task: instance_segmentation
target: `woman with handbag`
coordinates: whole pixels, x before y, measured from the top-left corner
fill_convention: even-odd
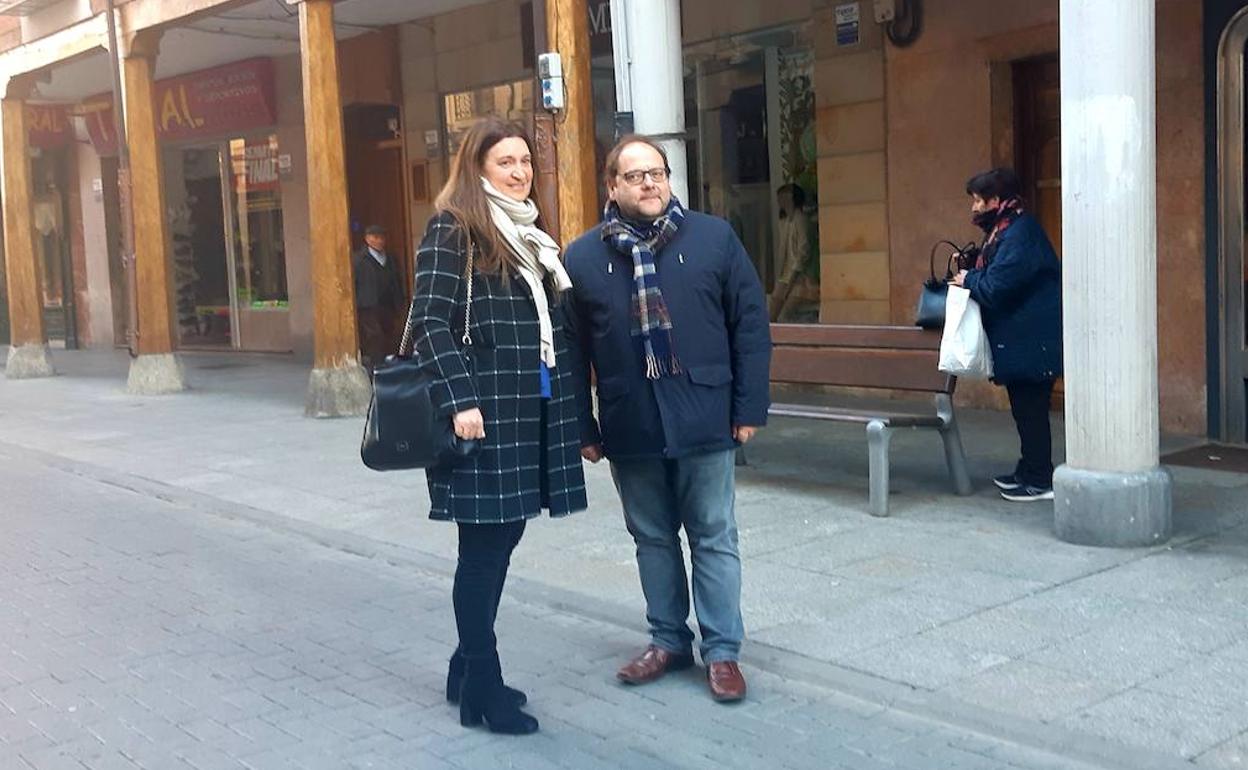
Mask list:
[[[1021,444],[1021,457],[1013,472],[992,479],[1006,500],[1024,502],[1053,499],[1052,443],[1049,416],[1051,396],[1056,379],[1062,375],[1061,284],[1060,262],[1039,221],[1023,208],[1019,178],[1011,169],[996,169],[971,177],[965,190],[971,197],[972,220],[986,235],[975,264],[959,271],[952,282],[969,290],[970,296],[979,304],[985,331],[992,350],[993,382],[1006,388]]]
[[[447,699],[459,704],[462,725],[485,724],[493,733],[526,734],[538,730],[537,720],[522,711],[526,694],[504,686],[493,627],[512,552],[521,539],[527,519],[539,516],[543,507],[556,517],[587,508],[577,417],[562,331],[553,310],[571,284],[560,261],[557,243],[545,232],[532,193],[531,143],[521,127],[490,117],[475,123],[464,137],[418,251],[410,322],[416,358],[437,380],[431,392],[435,406],[448,416],[459,439],[479,439],[482,449],[466,461],[427,469],[432,519],[456,522],[459,539],[453,598],[459,644],[449,664]]]

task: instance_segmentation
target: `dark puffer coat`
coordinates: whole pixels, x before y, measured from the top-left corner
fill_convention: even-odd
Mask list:
[[[987,267],[969,271],[963,283],[980,307],[985,328],[992,350],[995,382],[1004,385],[1015,382],[1052,380],[1061,376],[1063,364],[1061,309],[1061,268],[1052,245],[1038,221],[1025,211],[1000,234],[995,242],[986,248]]]

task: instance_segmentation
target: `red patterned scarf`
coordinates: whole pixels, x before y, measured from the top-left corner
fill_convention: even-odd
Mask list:
[[[995,211],[995,221],[992,228],[988,231],[976,263],[976,269],[984,269],[997,249],[992,248],[1001,234],[1020,216],[1025,212],[1021,197],[1015,196],[999,203]]]

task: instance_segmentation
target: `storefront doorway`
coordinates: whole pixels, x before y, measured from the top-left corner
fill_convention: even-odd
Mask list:
[[[225,348],[264,351],[289,351],[291,346],[276,136],[271,134],[252,138],[233,138],[226,141],[165,148],[164,154],[166,207],[169,215],[173,303],[179,345],[183,348]]]
[[[1245,112],[1247,79],[1245,75],[1245,48],[1248,43],[1248,9],[1244,9],[1232,20],[1225,31],[1219,51],[1218,136],[1220,211],[1220,242],[1218,316],[1221,360],[1220,439],[1236,443],[1248,442],[1248,274],[1248,262],[1245,258],[1245,232],[1248,222],[1245,212],[1246,152]]]
[[[71,188],[68,151],[63,148],[51,149],[36,148],[31,162],[33,242],[40,275],[40,290],[46,335],[49,340],[62,342],[68,350],[78,347],[73,269],[71,253],[68,192]]]

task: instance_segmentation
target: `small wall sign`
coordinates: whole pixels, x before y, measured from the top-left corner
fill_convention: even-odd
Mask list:
[[[857,45],[860,41],[860,8],[858,2],[837,5],[834,10],[836,30],[836,45],[841,46]]]

